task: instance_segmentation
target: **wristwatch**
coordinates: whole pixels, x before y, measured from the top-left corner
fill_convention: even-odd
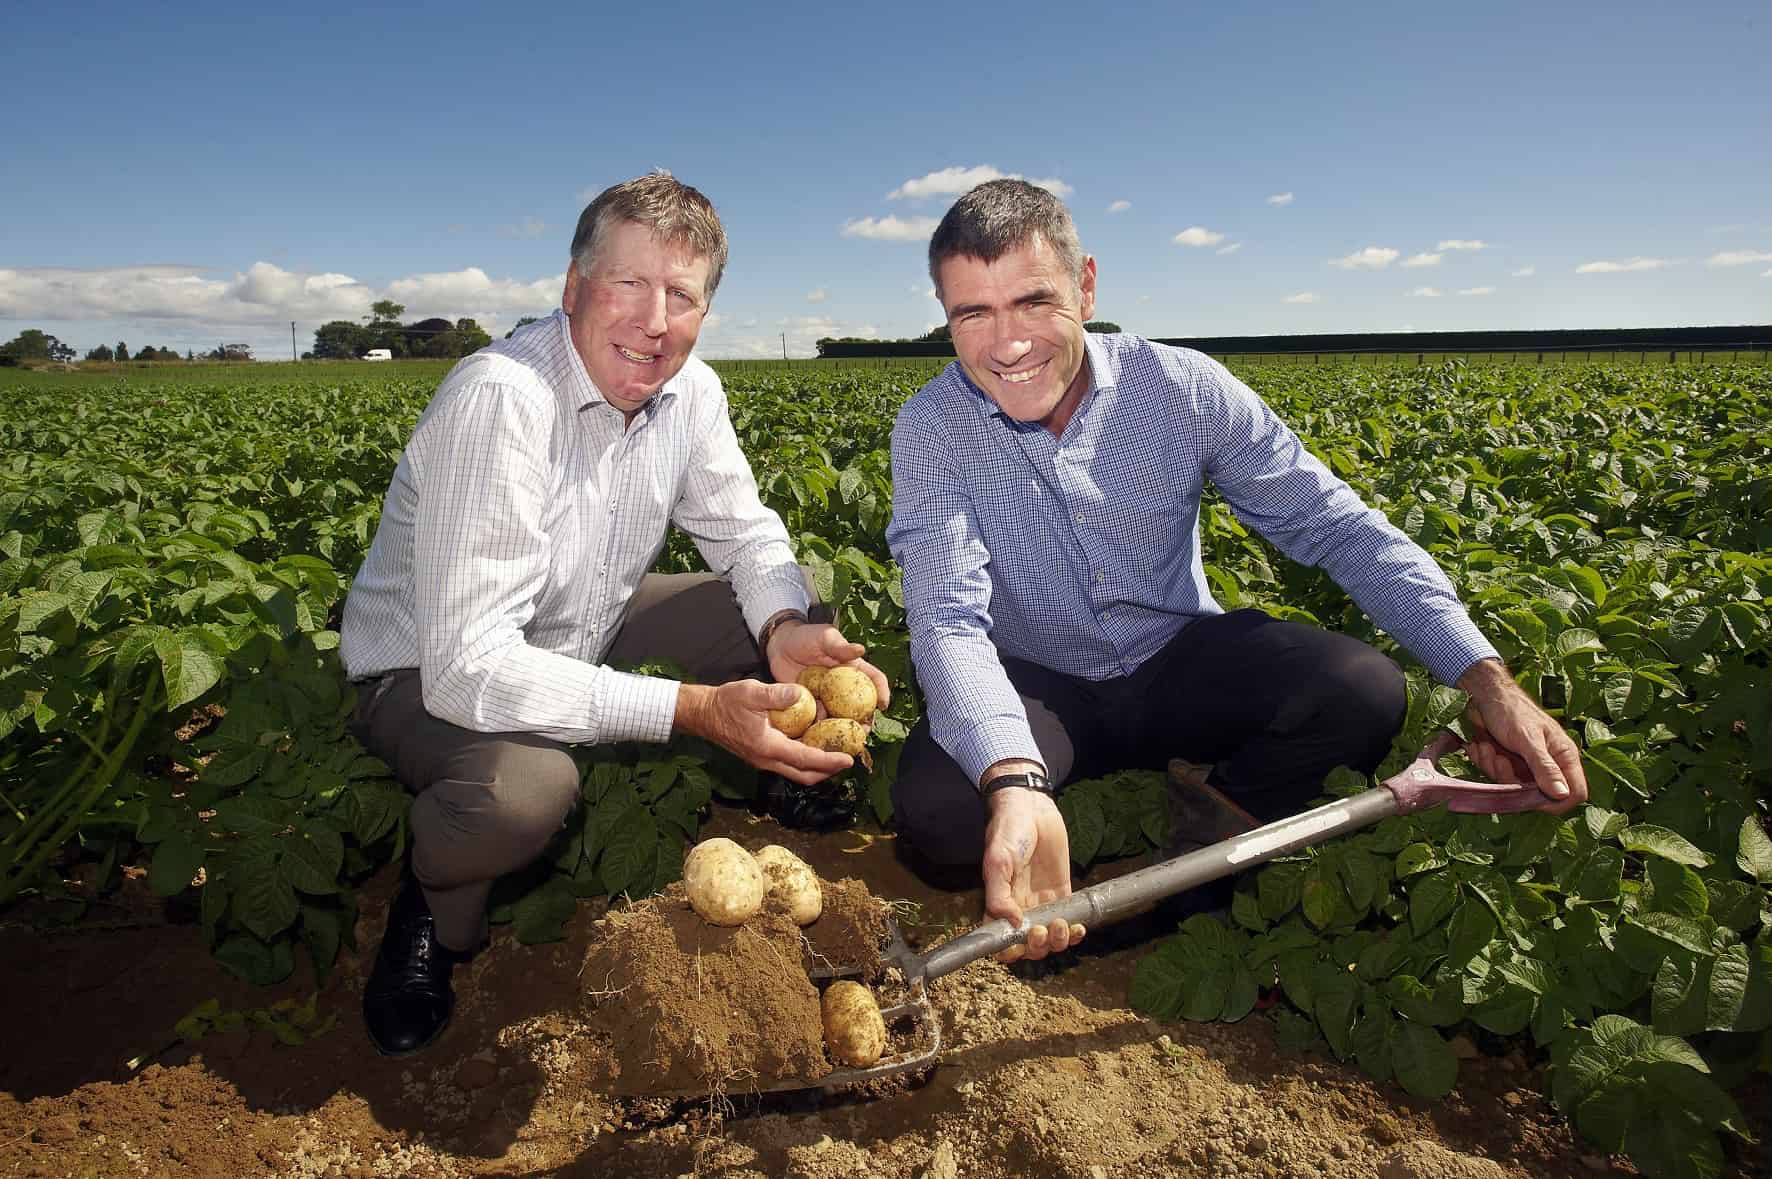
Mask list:
[[[1056,790],[1045,773],[1035,770],[1008,773],[995,777],[981,787],[981,796],[986,797],[1000,790],[1008,788],[1026,788],[1054,797]]]

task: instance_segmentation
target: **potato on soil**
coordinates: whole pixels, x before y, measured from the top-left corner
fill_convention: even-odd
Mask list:
[[[794,703],[786,708],[769,710],[768,718],[770,725],[790,738],[799,738],[813,723],[816,717],[816,703],[812,692],[803,685],[795,685],[798,694]]]
[[[818,878],[809,865],[785,847],[771,844],[760,849],[754,857],[766,877],[768,895],[780,895],[791,918],[800,926],[806,926],[817,920],[823,909],[823,894]]]
[[[804,743],[826,751],[844,753],[854,757],[860,756],[865,748],[867,730],[859,723],[851,719],[836,717],[829,717],[810,726],[800,739]]]
[[[765,893],[764,873],[752,855],[730,839],[717,837],[696,844],[684,861],[684,882],[689,901],[696,913],[713,925],[737,926],[760,911]]]
[[[829,986],[822,997],[821,1010],[827,1052],[838,1063],[854,1067],[865,1067],[875,1064],[885,1052],[886,1030],[878,1004],[869,990],[858,982],[840,979]]]
[[[852,667],[834,667],[829,669],[815,693],[830,715],[865,723],[872,719],[878,700],[874,683],[864,672]]]

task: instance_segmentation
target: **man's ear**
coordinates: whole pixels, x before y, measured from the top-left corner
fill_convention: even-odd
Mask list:
[[[1080,285],[1082,318],[1086,322],[1092,319],[1095,311],[1097,266],[1095,258],[1091,255],[1085,257]]]
[[[579,272],[576,260],[569,261],[566,271],[565,282],[561,299],[562,308],[570,314],[577,297],[577,289],[583,279]]]

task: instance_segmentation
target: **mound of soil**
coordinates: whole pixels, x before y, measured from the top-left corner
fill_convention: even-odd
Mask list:
[[[764,1089],[782,1082],[812,1082],[831,1070],[823,1046],[819,991],[809,976],[815,971],[877,976],[885,926],[882,906],[859,880],[821,881],[826,907],[818,920],[802,930],[773,897],[756,917],[735,928],[710,925],[692,910],[680,882],[659,895],[606,915],[598,923],[581,971],[588,1021],[604,1040],[602,1090],[614,1096],[713,1096]]]
[[[204,1179],[602,1179],[776,1179],[1483,1179],[1629,1179],[1637,1170],[1578,1141],[1546,1096],[1545,1060],[1519,1046],[1462,1061],[1456,1090],[1426,1102],[1329,1060],[1283,1049],[1260,1013],[1234,1025],[1149,1021],[1126,1007],[1129,983],[1148,942],[1122,946],[1096,933],[1055,971],[981,961],[937,981],[928,992],[944,1031],[940,1064],[918,1083],[886,1094],[812,1093],[762,1100],[760,1109],[711,1118],[700,1100],[693,1118],[633,1125],[634,1098],[617,1098],[596,1078],[613,1075],[607,1008],[585,1002],[586,989],[613,989],[581,968],[606,936],[603,901],[581,903],[561,942],[524,946],[499,929],[493,947],[455,972],[456,1017],[438,1042],[414,1058],[380,1058],[362,1030],[361,994],[399,874],[391,869],[369,882],[355,939],[323,982],[304,972],[275,988],[254,988],[231,977],[211,957],[195,924],[73,929],[55,934],[0,924],[0,1009],[8,1014],[0,1060],[0,1177],[146,1176]],[[911,944],[923,947],[982,918],[981,891],[936,888],[905,869],[889,837],[792,832],[733,808],[717,809],[709,830],[751,846],[780,841],[828,880],[858,875],[893,906]],[[321,1024],[299,1045],[256,1026],[181,1042],[173,1025],[202,1000],[217,999],[225,1010],[259,1011],[284,998],[303,1003],[317,991]],[[1737,1093],[1757,1143],[1728,1142],[1723,1179],[1772,1175],[1772,1085],[1762,1073]]]

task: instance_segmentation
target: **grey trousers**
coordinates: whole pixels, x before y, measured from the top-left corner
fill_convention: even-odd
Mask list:
[[[350,729],[367,750],[389,764],[399,782],[416,796],[411,809],[411,865],[434,917],[439,940],[450,949],[469,950],[485,939],[487,899],[495,879],[530,864],[558,831],[579,798],[578,769],[564,744],[526,733],[484,733],[462,728],[430,715],[424,708],[418,669],[400,669],[361,684]],[[728,582],[712,574],[649,574],[631,601],[626,620],[608,656],[613,661],[671,660],[698,682],[714,684],[768,675]]]

